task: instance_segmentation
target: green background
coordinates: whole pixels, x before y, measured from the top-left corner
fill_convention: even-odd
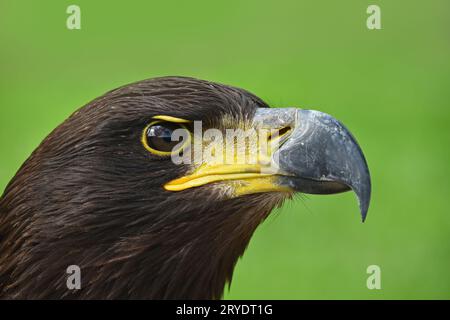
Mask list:
[[[95,1],[36,1],[0,0],[0,186],[2,190],[21,164],[45,136],[77,108],[112,88],[142,79],[166,75],[184,75],[230,84],[248,89],[274,106],[295,106],[317,109],[331,114],[342,121],[356,136],[365,153],[371,170],[373,186],[372,202],[366,223],[360,223],[356,199],[352,193],[330,196],[304,196],[287,203],[273,214],[256,232],[244,256],[238,263],[230,291],[226,290],[225,298],[344,299],[450,298],[450,215],[447,207],[449,199],[450,33],[449,0],[433,1],[260,1]],[[367,30],[366,25],[366,9],[369,4],[379,4],[382,14],[382,30]],[[70,3],[81,6],[82,30],[66,29],[66,8]],[[373,264],[381,266],[382,290],[368,290],[366,268]]]

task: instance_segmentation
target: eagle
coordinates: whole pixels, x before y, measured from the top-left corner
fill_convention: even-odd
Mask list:
[[[296,108],[273,108],[252,93],[236,87],[188,77],[159,77],[136,82],[108,92],[79,109],[48,135],[24,163],[5,189],[0,201],[0,298],[7,299],[221,299],[225,285],[230,283],[236,262],[243,254],[255,230],[268,216],[272,210],[297,193],[332,194],[352,190],[357,196],[363,222],[366,216],[370,199],[371,185],[368,167],[362,151],[352,134],[335,118],[319,111]],[[194,133],[195,123],[201,123],[201,133],[211,129],[221,132],[231,129],[268,129],[267,140],[275,139],[277,143],[254,161],[228,162],[219,163],[211,158],[185,157],[194,154],[193,140],[199,141],[198,132]],[[74,265],[80,267],[81,289],[69,289],[67,285],[67,268]],[[173,133],[182,130],[179,140],[174,140]],[[211,140],[217,146],[223,146],[226,142]],[[235,144],[242,144],[242,140],[232,138]],[[174,161],[174,153],[184,161]],[[200,150],[207,144],[200,139]]]

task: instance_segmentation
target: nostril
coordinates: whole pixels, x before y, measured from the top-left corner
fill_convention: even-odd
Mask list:
[[[270,141],[276,139],[278,139],[288,134],[292,129],[290,126],[288,126],[278,129],[271,130],[271,134],[268,136],[268,140]]]
[[[287,127],[284,127],[279,130],[279,134],[278,134],[280,137],[286,135],[284,134],[288,134],[291,130],[291,127],[289,126],[285,126]]]

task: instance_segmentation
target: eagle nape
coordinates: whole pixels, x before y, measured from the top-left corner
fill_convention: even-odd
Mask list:
[[[358,198],[363,222],[366,216],[370,200],[371,185],[368,167],[361,149],[353,136],[339,121],[323,112],[293,108],[273,108],[252,93],[236,87],[185,77],[162,77],[137,82],[112,90],[78,110],[47,136],[25,162],[7,186],[0,200],[0,298],[7,299],[220,299],[226,284],[230,282],[236,262],[244,252],[256,228],[272,211],[295,193],[330,194],[353,190]],[[223,148],[230,140],[232,146],[244,151],[244,161],[231,157],[232,161],[220,161]],[[238,139],[246,131],[271,133],[263,140],[270,146],[262,153],[260,140]],[[74,289],[68,286],[68,266],[77,266],[81,274],[80,286]],[[228,129],[239,134],[228,138]],[[206,139],[209,133],[215,133],[214,139]],[[173,139],[177,131],[179,140]]]

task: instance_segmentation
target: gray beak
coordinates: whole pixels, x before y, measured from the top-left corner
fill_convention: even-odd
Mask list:
[[[362,221],[366,218],[370,200],[371,190],[370,175],[366,161],[361,149],[353,136],[339,121],[327,114],[318,111],[291,108],[287,109],[259,109],[255,117],[260,126],[269,127],[291,126],[293,129],[288,137],[274,154],[281,174],[279,183],[286,185],[297,191],[312,194],[333,194],[353,190],[358,197]]]

